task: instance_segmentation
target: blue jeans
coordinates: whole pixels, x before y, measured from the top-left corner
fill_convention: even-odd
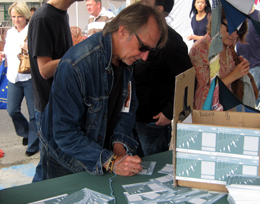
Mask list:
[[[260,66],[256,66],[258,67],[250,68],[249,71],[254,78],[256,85],[258,89],[259,90],[260,90]],[[257,107],[260,101],[260,92],[259,92],[258,99],[256,101],[256,105]]]
[[[158,153],[169,150],[169,146],[171,138],[171,126],[170,124],[165,126],[157,126],[154,124],[144,123],[140,122],[136,122],[135,127],[133,131],[133,133],[137,141],[139,141],[143,155],[141,154],[139,149],[138,154],[138,156],[146,156]]]
[[[37,132],[36,121],[34,113],[34,102],[33,91],[32,80],[30,79],[31,80],[15,82],[15,84],[8,82],[7,106],[7,111],[9,115],[12,119],[16,133],[19,136],[26,138],[28,138],[28,143],[27,150],[25,151],[32,152],[37,152],[39,149],[39,139],[37,135],[36,136]],[[22,101],[25,96],[29,115],[29,123],[27,120],[21,112],[21,107]]]
[[[39,139],[40,153],[40,160],[36,168],[36,171],[33,179],[32,182],[35,182],[42,181],[42,151],[43,147],[42,149],[42,144],[40,140]],[[40,110],[34,109],[35,113],[36,122],[37,126],[37,130],[39,130],[41,124],[42,112],[38,111]],[[37,136],[39,137],[38,134]]]

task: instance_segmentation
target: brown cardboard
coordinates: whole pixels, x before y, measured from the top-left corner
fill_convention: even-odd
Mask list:
[[[260,131],[260,115],[255,113],[249,113],[235,112],[227,111],[229,112],[219,111],[221,112],[215,111],[192,110],[193,125],[194,124],[198,124],[201,126],[207,125],[216,126],[238,127],[242,129],[256,129]],[[183,186],[202,189],[216,191],[227,192],[225,185],[212,184],[206,183],[195,182],[178,180],[177,183],[178,185]],[[258,171],[258,175],[260,175],[260,168]],[[181,122],[180,120],[179,123]],[[260,167],[260,162],[259,165]]]
[[[177,123],[180,119],[181,118],[186,116],[190,113],[186,112],[184,113],[182,117],[181,113],[183,112],[184,108],[184,104],[185,88],[187,91],[187,107],[189,107],[191,111],[193,108],[193,104],[195,77],[195,69],[193,66],[192,68],[176,76],[175,81],[175,87],[174,108],[173,118],[172,129],[172,136],[170,146],[170,150],[173,150],[173,171],[174,183],[174,187],[177,187],[176,176],[176,157],[175,159],[176,151],[176,139]]]
[[[223,111],[209,111],[197,110],[193,110],[193,115],[192,113],[193,119],[193,123],[204,124],[214,125],[223,126],[229,126],[249,128],[260,128],[260,118],[259,116],[260,114],[243,112]]]
[[[175,93],[174,108],[174,119],[172,125],[172,136],[170,148],[173,150],[173,168],[174,186],[176,187],[177,185],[208,190],[217,191],[227,192],[225,185],[213,184],[206,183],[176,180],[176,143],[177,123],[181,123],[186,116],[192,112],[193,124],[205,125],[224,126],[237,128],[252,129],[256,129],[260,132],[260,114],[252,113],[239,112],[227,111],[213,111],[193,110],[193,100],[194,90],[195,74],[195,70],[196,69],[192,68],[181,74],[176,77]],[[187,92],[187,103],[186,107],[189,107],[187,111],[183,111],[185,102],[184,103],[185,88]],[[260,176],[260,168],[258,173]]]
[[[181,186],[193,188],[205,190],[212,191],[224,192],[228,192],[227,188],[223,185],[215,184],[204,183],[198,182],[184,181],[178,180],[177,183],[180,187]]]

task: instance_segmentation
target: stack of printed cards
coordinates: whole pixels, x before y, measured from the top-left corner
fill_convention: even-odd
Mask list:
[[[159,171],[158,172],[158,173],[165,174],[173,174],[173,165],[171,164],[167,164]]]
[[[234,204],[242,204],[246,203],[248,204],[259,203],[260,199],[260,177],[258,176],[244,175],[230,175],[228,178],[226,186],[229,192],[228,199],[229,203]]]
[[[141,164],[143,168],[144,169],[137,174],[139,175],[152,175],[156,164],[156,162],[150,161],[143,161],[145,162],[141,162]]]
[[[105,204],[112,200],[113,200],[113,198],[104,194],[98,192],[85,188],[83,188],[83,189],[72,194],[67,197],[58,204],[87,204]]]
[[[111,200],[112,202],[113,198],[104,194],[85,188],[82,189],[68,196],[67,194],[62,195],[46,199],[34,202],[28,204],[108,204]]]
[[[146,182],[132,184],[126,185],[122,185],[125,190],[124,194],[129,204],[141,204],[145,203],[154,204],[162,204],[183,203],[181,204],[188,203],[211,204],[222,198],[222,197],[226,195],[225,193],[221,193],[204,191],[185,187],[180,187],[174,188],[172,184],[173,184],[173,175],[169,174],[155,179],[150,179],[150,181]]]

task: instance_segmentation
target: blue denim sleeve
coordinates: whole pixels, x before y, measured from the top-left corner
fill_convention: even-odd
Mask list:
[[[136,112],[138,105],[138,103],[135,89],[135,85],[134,81],[133,76],[131,76],[132,90],[131,102],[130,109],[128,113],[122,112],[121,113],[117,124],[113,134],[111,138],[112,144],[116,143],[120,143],[124,145],[129,152],[127,153],[131,153],[134,154],[137,149],[139,144],[136,142],[131,133],[135,123],[136,117]]]
[[[83,163],[85,170],[93,174],[103,174],[102,164],[103,164],[114,154],[110,151],[102,148],[93,138],[97,138],[99,131],[93,130],[93,133],[86,133],[83,127],[85,126],[83,118],[86,117],[86,107],[81,90],[82,84],[87,85],[81,82],[82,78],[78,76],[79,73],[75,71],[69,60],[62,61],[56,71],[50,97],[49,106],[52,106],[53,133],[53,137],[60,150],[74,159],[76,159]],[[90,137],[90,134],[95,135]]]

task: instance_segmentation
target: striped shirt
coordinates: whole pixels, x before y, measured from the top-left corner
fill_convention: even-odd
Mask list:
[[[112,20],[115,16],[112,12],[107,10],[103,7],[100,13],[96,19],[93,15],[90,15],[88,23],[88,34],[89,36],[97,32],[98,32],[102,31],[106,23],[107,22]]]

